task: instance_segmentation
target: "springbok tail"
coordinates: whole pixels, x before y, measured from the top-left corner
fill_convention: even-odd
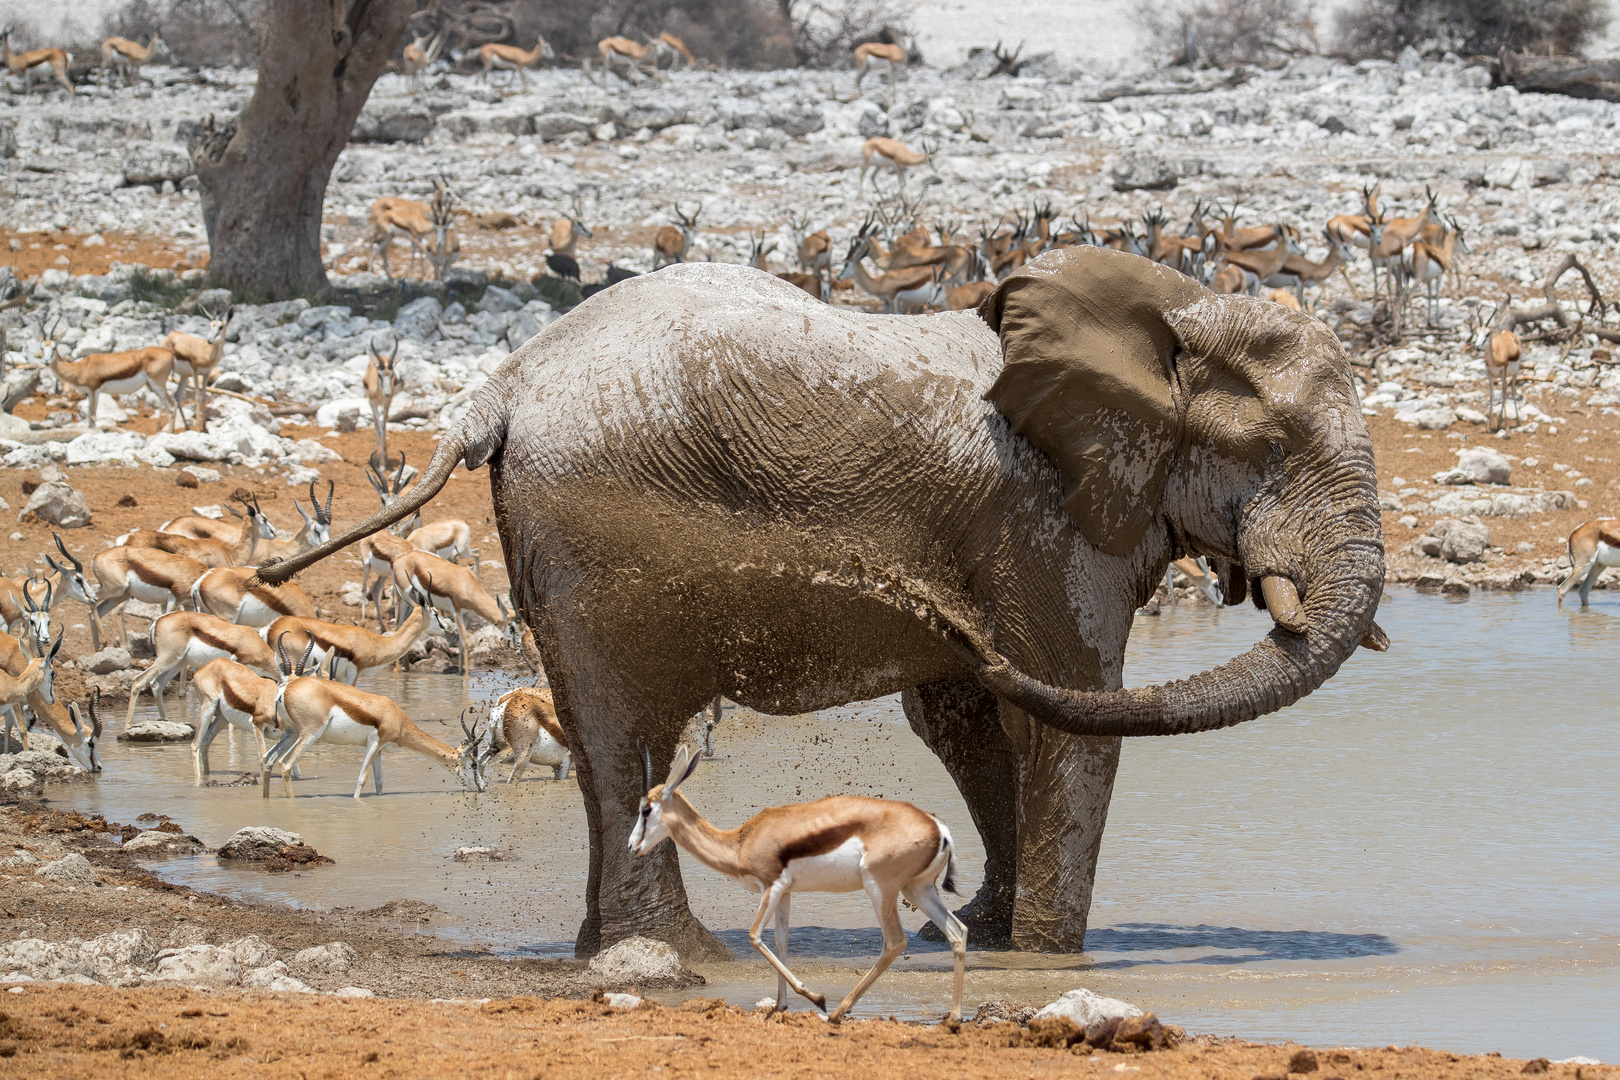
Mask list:
[[[939,826],[941,837],[941,849],[946,857],[946,864],[942,886],[945,891],[954,895],[957,893],[955,878],[956,872],[956,864],[954,854],[954,841],[949,829],[941,822]]]

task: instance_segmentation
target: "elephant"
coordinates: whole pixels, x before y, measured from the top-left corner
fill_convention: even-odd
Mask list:
[[[637,933],[667,941],[688,959],[730,955],[689,909],[673,846],[639,860],[624,845],[637,818],[643,738],[665,769],[690,718],[719,693],[766,715],[791,715],[900,692],[907,719],[957,783],[987,851],[984,885],[960,913],[976,946],[1071,953],[1083,947],[1096,865],[1123,737],[1201,732],[1244,722],[1291,704],[1327,680],[1359,645],[1388,645],[1373,619],[1385,576],[1373,454],[1346,358],[1331,332],[1298,312],[1243,296],[1221,296],[1148,259],[1095,247],[1050,251],[1001,283],[979,311],[892,317],[836,310],[753,268],[715,264],[678,265],[619,284],[578,306],[507,357],[439,445],[419,483],[393,505],[316,550],[259,571],[275,582],[419,509],[457,468],[489,465],[493,503],[517,609],[536,640],[576,762],[590,833],[587,909],[575,943],[582,957]],[[1227,604],[1249,597],[1274,616],[1268,635],[1225,665],[1164,686],[1122,690],[1122,660],[1133,618],[1176,557],[1212,559]]]

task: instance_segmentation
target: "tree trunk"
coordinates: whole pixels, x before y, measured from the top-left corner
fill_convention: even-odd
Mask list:
[[[1497,58],[1500,82],[1514,86],[1522,92],[1559,93],[1577,97],[1620,101],[1620,60],[1587,60],[1575,57],[1542,57],[1512,53],[1504,49]]]
[[[411,0],[270,0],[257,83],[252,97],[240,115],[220,129],[211,120],[190,146],[200,184],[204,221],[211,247],[210,278],[212,284],[255,296],[284,297],[325,290],[327,282],[319,251],[322,211],[329,174],[374,83],[401,38],[411,11]]]

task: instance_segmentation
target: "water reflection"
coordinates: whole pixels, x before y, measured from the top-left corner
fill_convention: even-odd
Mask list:
[[[1163,957],[1103,961],[1094,965],[1100,969],[1119,969],[1145,963],[1234,965],[1274,960],[1320,960],[1392,955],[1401,951],[1397,944],[1385,935],[1296,930],[1263,930],[1205,925],[1183,926],[1153,923],[1127,923],[1117,927],[1087,930],[1086,952],[1171,952],[1190,949],[1214,949],[1228,952],[1194,957]]]

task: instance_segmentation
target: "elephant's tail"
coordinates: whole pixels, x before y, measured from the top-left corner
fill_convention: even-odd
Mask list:
[[[262,583],[280,585],[311,565],[416,513],[440,492],[457,466],[464,463],[469,470],[480,468],[502,447],[506,433],[505,412],[507,395],[501,371],[497,371],[477,394],[463,420],[441,438],[423,474],[404,496],[340,535],[309,551],[285,560],[272,559],[263,564],[249,584],[250,588]]]

